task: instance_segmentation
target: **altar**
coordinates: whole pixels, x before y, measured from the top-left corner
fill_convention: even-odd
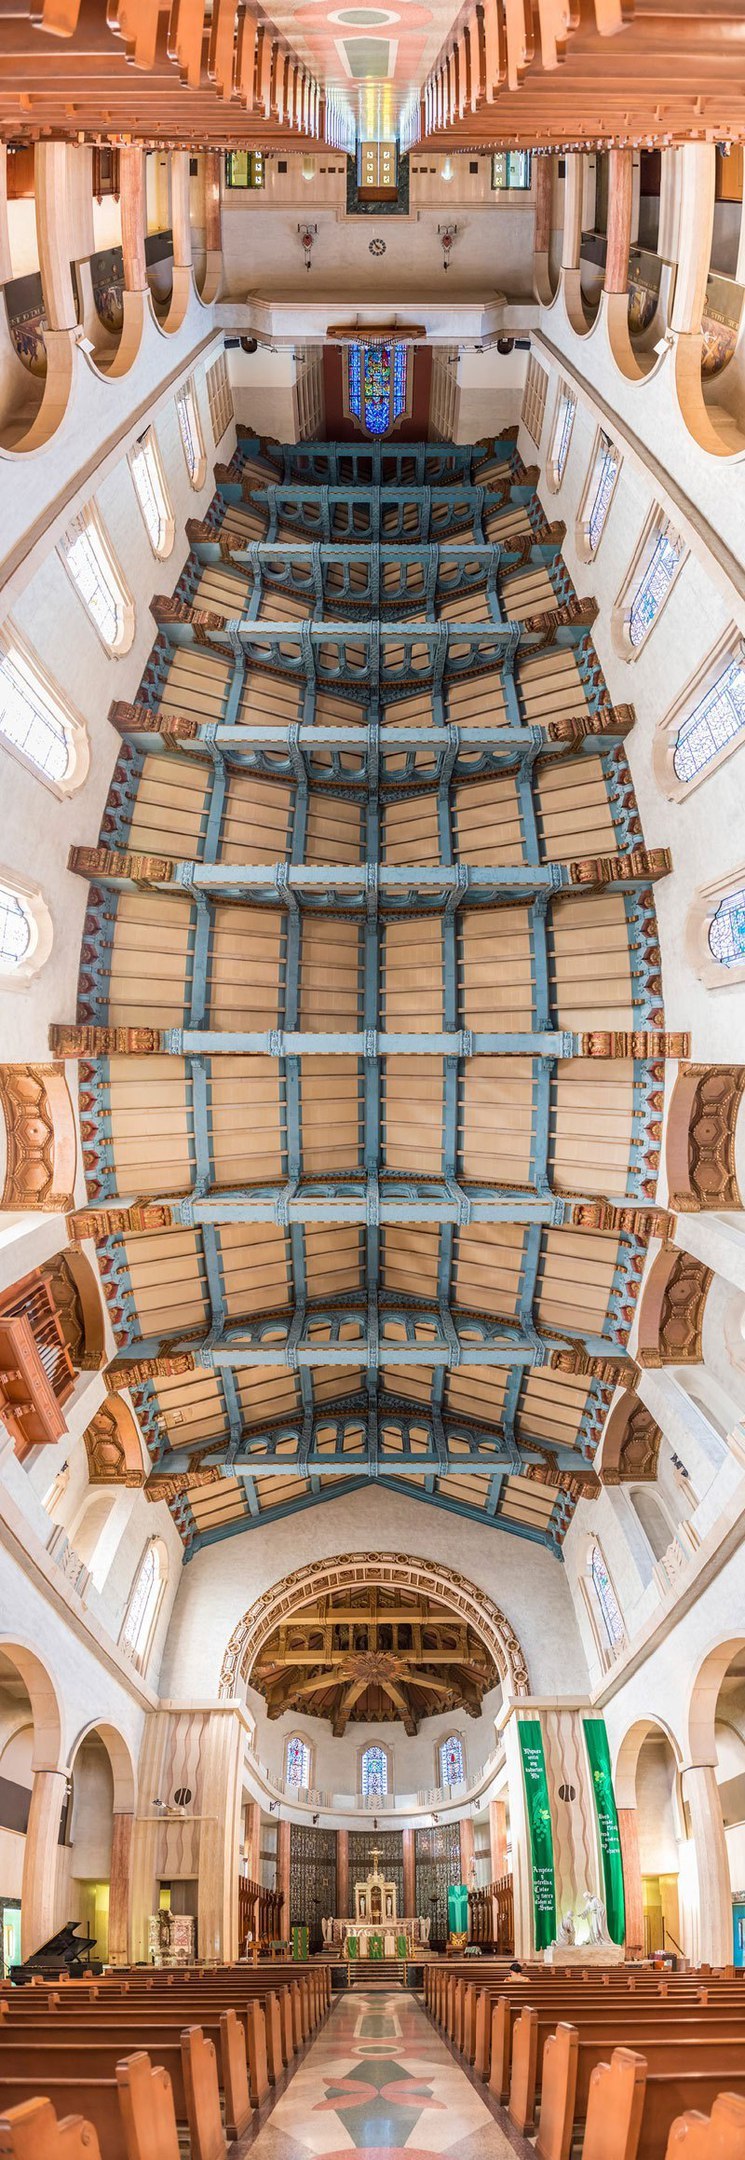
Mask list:
[[[325,1947],[330,1950],[337,1946],[346,1958],[400,1958],[421,1955],[429,1946],[430,1920],[398,1915],[396,1884],[382,1875],[377,1864],[381,1851],[375,1845],[371,1851],[375,1865],[369,1875],[354,1886],[354,1917],[331,1917],[323,1919],[322,1926]]]

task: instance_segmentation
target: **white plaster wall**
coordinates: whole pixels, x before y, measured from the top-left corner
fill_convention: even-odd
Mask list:
[[[185,1569],[173,1613],[161,1675],[161,1692],[180,1701],[216,1697],[222,1659],[234,1627],[257,1598],[300,1565],[357,1552],[387,1552],[443,1561],[493,1598],[515,1629],[526,1656],[531,1685],[536,1694],[563,1694],[586,1691],[587,1673],[564,1568],[545,1548],[509,1535],[484,1531],[466,1519],[371,1486],[356,1496],[329,1500],[323,1505],[201,1550]]]
[[[500,354],[494,345],[483,352],[468,350],[460,352],[457,369],[457,417],[454,439],[460,443],[475,442],[485,435],[498,435],[506,426],[514,426],[518,422],[529,355],[527,351],[514,348],[511,354]]]
[[[555,493],[542,478],[539,491],[549,517],[565,519],[567,531],[562,550],[579,596],[592,595],[600,608],[592,635],[613,703],[633,703],[637,722],[625,746],[636,792],[646,847],[670,847],[673,871],[654,886],[661,944],[666,1028],[690,1031],[693,1058],[738,1062],[743,1052],[742,990],[724,971],[715,990],[703,983],[698,952],[686,942],[692,906],[701,889],[745,865],[742,806],[745,783],[745,746],[740,746],[681,800],[668,799],[660,790],[652,763],[658,727],[735,622],[745,629],[745,584],[706,551],[706,528],[694,502],[671,498],[629,439],[607,420],[624,459],[598,550],[591,564],[583,562],[576,545],[577,522],[603,409],[580,392],[562,486]],[[635,660],[620,657],[611,634],[611,618],[650,513],[660,503],[685,536],[691,549],[664,608]],[[731,545],[745,546],[741,482],[736,510],[730,487],[735,475],[720,462],[721,497],[705,504]],[[658,460],[668,457],[682,484],[697,479],[689,456],[683,460],[667,401],[658,415],[655,449]],[[543,475],[562,370],[538,340],[535,353],[550,375],[540,453]],[[603,356],[603,348],[594,338],[584,341],[583,366]],[[535,445],[522,427],[518,441],[526,463],[536,462]],[[555,309],[542,312],[542,324],[553,324]],[[599,372],[603,388],[608,388],[608,367]]]
[[[401,305],[424,295],[431,297],[442,287],[443,301],[468,292],[486,300],[500,292],[526,299],[532,294],[532,240],[534,216],[531,201],[457,209],[458,231],[445,272],[437,226],[453,222],[446,203],[408,218],[394,216],[349,218],[308,199],[281,210],[260,204],[247,206],[241,196],[223,192],[224,295],[238,300],[254,293],[316,300],[319,286],[323,295],[344,296],[349,307],[358,296],[367,304],[392,299]],[[297,224],[307,221],[318,225],[310,274],[306,273]],[[375,238],[385,241],[385,255],[371,256],[368,245]]]
[[[42,544],[15,578],[8,581],[0,599],[0,617],[10,616],[87,728],[91,753],[89,776],[71,799],[59,798],[0,742],[0,782],[6,802],[12,794],[13,818],[5,821],[0,839],[0,873],[12,880],[14,871],[38,884],[53,921],[54,937],[50,958],[28,987],[0,987],[0,1037],[13,1060],[46,1056],[49,1024],[74,1016],[88,884],[66,870],[70,842],[95,845],[121,740],[106,719],[112,699],[133,700],[156,637],[149,603],[155,593],[172,592],[188,555],[185,521],[202,514],[214,493],[214,455],[203,360],[192,369],[208,462],[204,489],[193,491],[186,470],[172,387],[127,432],[95,484],[83,487],[47,529]],[[99,639],[54,545],[77,508],[93,498],[135,604],[135,640],[122,658],[113,657]],[[170,557],[162,562],[152,554],[132,480],[126,452],[148,421],[155,427],[178,535]],[[235,440],[233,424],[220,444],[220,456],[229,459]],[[220,338],[208,359],[223,347]]]
[[[273,437],[284,443],[294,441],[297,434],[296,410],[293,393],[297,379],[297,364],[293,349],[276,351],[266,346],[259,346],[254,354],[246,353],[239,347],[231,347],[227,355],[236,422],[251,427],[257,434]]]
[[[407,1736],[400,1721],[374,1723],[350,1722],[343,1738],[334,1738],[328,1719],[307,1716],[302,1710],[284,1712],[278,1720],[269,1719],[264,1698],[250,1687],[245,1698],[256,1725],[254,1752],[275,1777],[284,1777],[287,1738],[300,1731],[313,1747],[312,1784],[322,1790],[350,1796],[360,1791],[359,1757],[362,1750],[376,1740],[385,1743],[391,1758],[389,1790],[400,1793],[431,1789],[441,1783],[437,1747],[448,1736],[457,1732],[463,1743],[466,1779],[474,1778],[495,1746],[494,1720],[502,1700],[501,1689],[492,1690],[485,1696],[481,1716],[472,1719],[462,1710],[424,1719],[416,1736]]]
[[[6,1546],[0,1568],[0,1646],[14,1643],[28,1646],[45,1666],[55,1689],[61,1717],[62,1739],[60,1768],[69,1762],[84,1731],[101,1722],[113,1725],[128,1745],[133,1762],[137,1763],[149,1696],[133,1673],[131,1680],[117,1675],[105,1664],[94,1638],[75,1626]]]

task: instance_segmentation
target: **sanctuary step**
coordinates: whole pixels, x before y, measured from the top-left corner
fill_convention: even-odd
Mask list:
[[[413,1961],[389,1959],[361,1959],[348,1961],[349,1982],[350,1986],[361,1984],[368,1985],[373,1982],[406,1985],[407,1964]]]

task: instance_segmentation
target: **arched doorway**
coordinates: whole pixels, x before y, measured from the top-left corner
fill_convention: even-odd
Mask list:
[[[129,1863],[135,1788],[134,1773],[129,1750],[118,1731],[103,1723],[88,1728],[78,1739],[71,1754],[69,1800],[65,1815],[64,1846],[60,1857],[61,1879],[66,1888],[66,1916],[77,1918],[82,1931],[95,1938],[95,1959],[119,1962],[128,1954]]]
[[[66,1778],[61,1763],[62,1741],[61,1715],[55,1685],[38,1656],[25,1645],[6,1643],[0,1645],[0,1856],[3,1862],[0,1888],[3,1970],[25,1958],[53,1933],[57,1924],[58,1858],[59,1829],[66,1792]]]
[[[709,1902],[718,1919],[721,1953],[726,1960],[734,1956],[737,1966],[745,1966],[745,1638],[728,1638],[709,1652],[697,1674],[692,1691],[689,1721],[689,1740],[692,1764],[699,1766],[693,1771],[708,1799],[711,1818],[706,1844],[710,1873],[708,1889]]]
[[[627,1908],[627,1948],[649,1955],[657,1951],[689,1954],[691,1930],[688,1842],[680,1781],[679,1754],[666,1727],[653,1719],[643,1719],[630,1728],[619,1750],[615,1781],[622,1839]]]

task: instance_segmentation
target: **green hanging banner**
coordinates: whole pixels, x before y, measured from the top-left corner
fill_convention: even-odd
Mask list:
[[[584,1718],[583,1724],[594,1795],[600,1842],[608,1932],[614,1943],[623,1944],[625,1935],[625,1904],[623,1871],[618,1822],[606,1728],[603,1718]]]
[[[447,1898],[448,1906],[448,1931],[449,1935],[467,1934],[468,1924],[468,1893],[467,1886],[450,1884],[448,1888]]]
[[[553,1843],[545,1760],[541,1728],[539,1719],[518,1719],[518,1730],[525,1788],[531,1855],[535,1943],[536,1950],[542,1950],[556,1939],[556,1915]]]

